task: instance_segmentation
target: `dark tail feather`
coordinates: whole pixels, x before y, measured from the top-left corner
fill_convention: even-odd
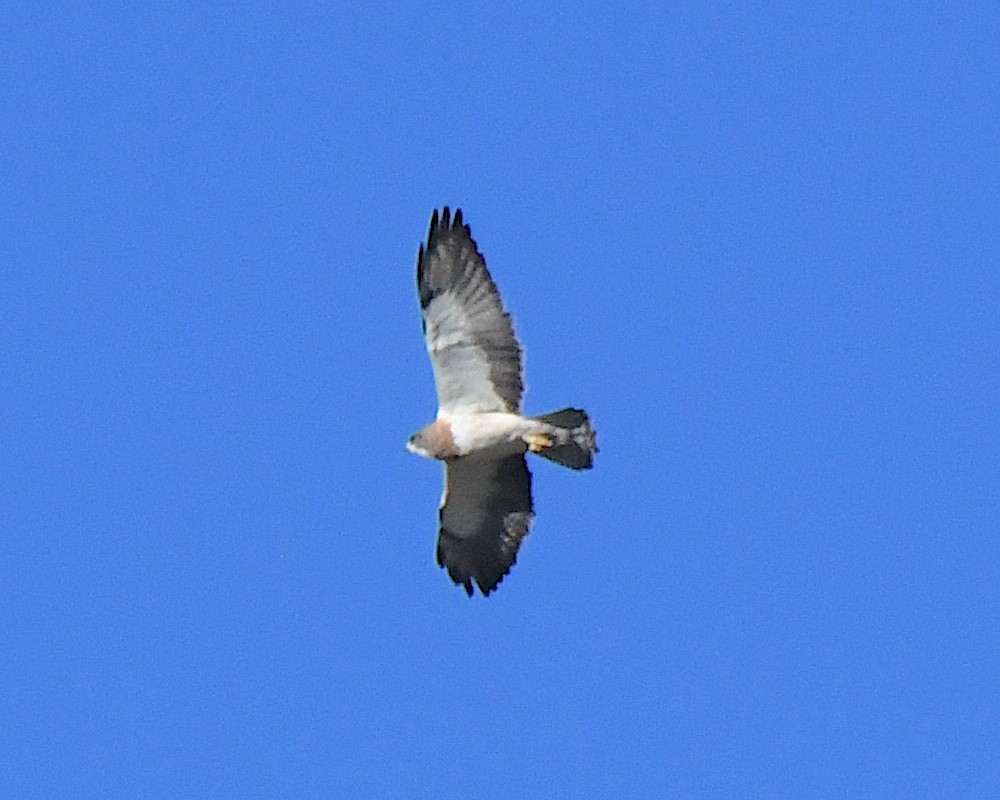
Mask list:
[[[540,450],[538,454],[556,463],[574,470],[591,469],[593,462],[593,456],[597,451],[596,434],[587,415],[582,409],[566,408],[551,413],[534,417],[535,420],[551,425],[558,429],[553,437],[555,443],[550,447]]]

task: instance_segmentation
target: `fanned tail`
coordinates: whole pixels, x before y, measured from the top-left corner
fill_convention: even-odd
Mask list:
[[[586,412],[575,408],[566,408],[561,410],[534,417],[537,421],[553,426],[553,445],[540,450],[538,454],[556,463],[571,469],[580,470],[592,468],[594,454],[598,451],[595,431]]]

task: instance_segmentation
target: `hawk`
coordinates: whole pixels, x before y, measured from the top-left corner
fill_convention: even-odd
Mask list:
[[[509,572],[533,519],[531,477],[525,455],[532,452],[573,470],[590,469],[597,449],[595,432],[585,411],[573,407],[531,418],[521,414],[523,387],[522,351],[511,322],[460,209],[452,217],[447,207],[432,214],[426,244],[420,246],[417,263],[417,281],[423,331],[434,374],[438,401],[436,420],[408,438],[407,449],[415,454],[444,461],[444,489],[440,505],[437,562],[471,598],[474,582],[487,597]]]

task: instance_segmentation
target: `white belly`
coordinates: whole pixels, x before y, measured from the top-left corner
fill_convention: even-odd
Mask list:
[[[453,441],[462,455],[481,450],[492,448],[521,439],[524,435],[536,432],[543,428],[544,424],[515,414],[496,412],[483,413],[461,414],[442,416],[450,424]]]

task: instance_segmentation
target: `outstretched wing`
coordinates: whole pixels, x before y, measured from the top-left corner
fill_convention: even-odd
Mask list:
[[[485,596],[495,589],[514,564],[520,543],[527,534],[533,515],[531,492],[531,476],[522,453],[494,459],[484,452],[449,461],[445,469],[445,491],[440,512],[440,529],[437,547],[437,560],[456,584],[462,585],[469,596],[473,593],[473,580]]]
[[[432,215],[426,246],[421,246],[418,256],[417,279],[424,333],[435,376],[439,411],[519,412],[523,390],[521,349],[514,333],[510,317],[505,311],[497,290],[460,211],[456,210],[453,221],[446,206],[439,217],[436,209]]]

